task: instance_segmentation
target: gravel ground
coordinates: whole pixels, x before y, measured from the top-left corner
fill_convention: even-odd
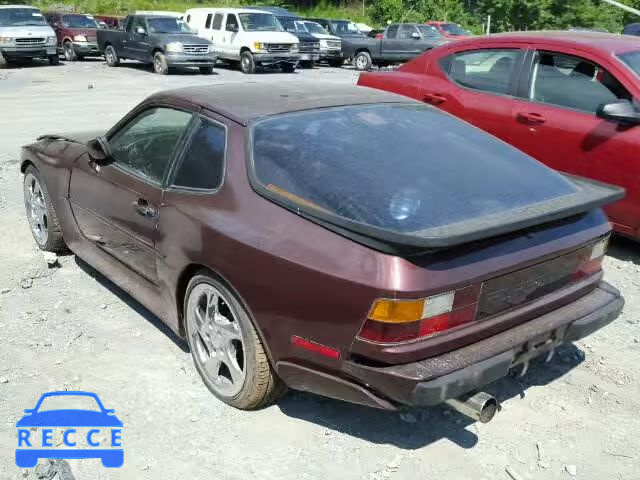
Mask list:
[[[640,307],[640,245],[615,238],[606,261],[607,279],[624,293],[628,304],[623,315],[614,323],[584,341],[564,347],[549,364],[535,363],[523,378],[512,376],[489,386],[502,403],[502,410],[489,425],[475,424],[443,407],[391,414],[301,393],[291,393],[276,405],[257,412],[239,412],[215,400],[198,377],[186,347],[156,317],[73,255],[60,258],[60,268],[48,268],[30,235],[24,215],[18,159],[18,147],[41,134],[109,127],[145,96],[162,89],[199,84],[246,81],[254,82],[328,80],[353,83],[357,76],[353,70],[320,68],[291,75],[269,73],[247,77],[236,71],[219,68],[213,76],[190,74],[160,77],[133,63],[111,70],[98,60],[52,67],[44,65],[0,72],[0,344],[0,478],[112,479],[123,478],[316,479],[320,478],[387,479],[561,479],[640,479],[640,326],[638,314]],[[121,469],[104,469],[98,460],[43,461],[33,470],[18,470],[13,461],[17,442],[16,421],[46,390],[94,390],[122,421],[125,462]]]

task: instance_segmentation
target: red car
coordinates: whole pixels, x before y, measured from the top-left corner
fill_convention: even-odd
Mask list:
[[[640,238],[640,166],[636,161],[640,139],[640,112],[633,106],[640,97],[640,40],[633,37],[596,33],[560,32],[502,34],[466,40],[435,49],[404,65],[395,72],[383,73],[366,73],[360,76],[359,84],[403,94],[437,106],[500,138],[555,169],[623,187],[627,190],[626,198],[608,207],[606,211],[617,232],[635,238]]]
[[[460,40],[468,38],[474,36],[471,32],[465,29],[458,24],[450,22],[442,21],[427,21],[426,24],[436,28],[441,35],[446,38],[450,40]]]
[[[64,55],[66,61],[72,61],[81,60],[85,57],[97,57],[101,55],[97,45],[97,34],[98,24],[92,16],[83,14],[73,13],[65,13],[49,12],[44,14],[47,21],[55,31],[57,38],[58,48]]]

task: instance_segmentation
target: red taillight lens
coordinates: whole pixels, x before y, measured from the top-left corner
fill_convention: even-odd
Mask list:
[[[479,296],[481,291],[481,284],[476,284],[454,291],[448,292],[418,300],[401,300],[379,299],[374,303],[373,307],[358,336],[363,339],[381,343],[395,343],[408,341],[432,335],[442,331],[456,327],[474,320]]]
[[[377,39],[382,39],[384,38],[384,34],[378,33],[380,34],[376,34],[375,37]]]
[[[607,249],[609,237],[608,237],[598,242],[591,247],[584,249],[584,254],[574,274],[574,280],[580,280],[589,276],[601,270],[602,268],[602,263]]]

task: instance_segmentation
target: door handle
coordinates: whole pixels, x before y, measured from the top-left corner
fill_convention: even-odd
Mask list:
[[[529,112],[521,112],[517,114],[518,119],[525,123],[533,125],[540,125],[546,123],[546,118],[542,115],[537,113]]]
[[[133,203],[134,210],[140,215],[146,218],[155,218],[157,215],[157,209],[149,205],[149,203],[145,199],[141,198]]]
[[[440,94],[432,93],[425,93],[423,96],[423,101],[427,103],[429,103],[435,105],[441,104],[447,101],[447,98]]]

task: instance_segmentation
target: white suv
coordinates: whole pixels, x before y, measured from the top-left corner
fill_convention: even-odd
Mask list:
[[[278,66],[285,72],[293,72],[300,58],[297,37],[285,31],[274,15],[268,12],[250,9],[214,8],[195,8],[187,10],[183,18],[186,23],[195,30],[199,36],[212,41],[219,59],[228,62],[239,62],[243,72],[249,74],[255,72],[257,66]]]
[[[57,50],[57,40],[55,32],[49,25],[42,14],[37,8],[25,5],[0,5],[0,68],[6,68],[11,60],[30,60],[34,58],[41,58],[48,59],[51,65],[57,65],[59,61]]]

